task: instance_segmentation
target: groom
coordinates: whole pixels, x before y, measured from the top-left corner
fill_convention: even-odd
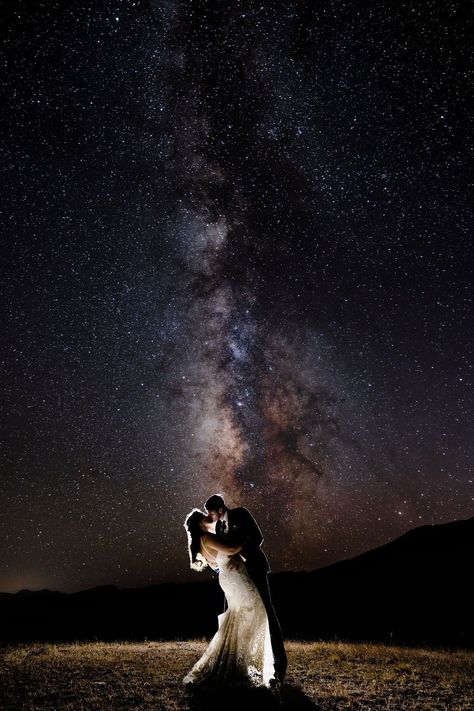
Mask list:
[[[282,682],[286,673],[287,659],[280,626],[272,603],[268,580],[268,574],[270,567],[266,556],[260,546],[263,540],[262,534],[254,518],[246,508],[240,507],[231,509],[227,508],[223,498],[218,495],[213,495],[205,502],[205,507],[212,521],[216,523],[216,535],[224,537],[228,541],[238,545],[245,542],[239,554],[244,560],[248,573],[255,584],[264,602],[268,617],[274,659],[275,673],[278,680]]]

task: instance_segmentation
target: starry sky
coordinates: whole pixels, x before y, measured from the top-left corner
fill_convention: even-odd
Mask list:
[[[221,492],[230,506],[246,505],[260,524],[273,571],[314,569],[378,546],[419,525],[472,516],[472,305],[470,175],[472,140],[468,122],[468,20],[459,1],[254,0],[20,1],[2,3],[1,199],[2,253],[0,563],[0,590],[14,592],[22,588],[72,591],[112,582],[122,588],[199,578],[190,570],[183,522],[187,511]]]

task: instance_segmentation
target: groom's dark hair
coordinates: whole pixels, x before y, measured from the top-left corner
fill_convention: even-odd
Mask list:
[[[226,508],[224,500],[221,496],[217,495],[213,495],[205,502],[205,507],[207,511],[216,511],[221,508]]]

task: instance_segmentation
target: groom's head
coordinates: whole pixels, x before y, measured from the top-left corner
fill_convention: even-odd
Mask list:
[[[226,509],[224,500],[221,496],[217,495],[213,495],[206,501],[205,506],[206,509],[213,522],[214,522],[223,517],[225,513]]]

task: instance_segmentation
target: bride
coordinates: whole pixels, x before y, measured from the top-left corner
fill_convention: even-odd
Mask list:
[[[218,629],[202,656],[183,679],[183,684],[192,685],[205,681],[215,681],[229,684],[237,682],[246,682],[252,685],[269,687],[274,677],[274,664],[268,619],[264,603],[241,558],[236,555],[244,545],[230,546],[211,532],[213,526],[211,519],[198,509],[193,509],[186,518],[184,526],[187,530],[191,568],[200,572],[208,565],[218,572],[220,585],[226,596],[228,607],[225,612],[218,616]]]

